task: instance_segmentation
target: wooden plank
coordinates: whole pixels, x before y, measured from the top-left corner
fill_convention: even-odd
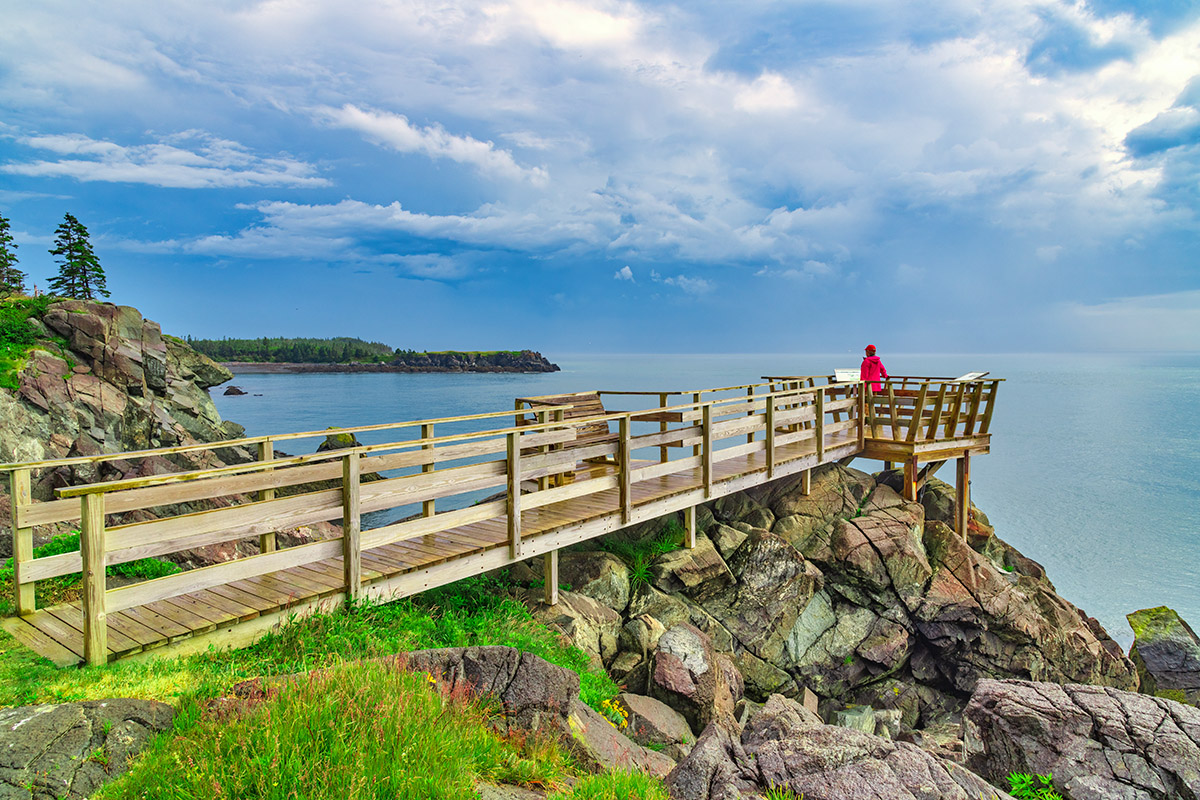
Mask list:
[[[82,661],[82,657],[39,628],[27,618],[17,616],[0,619],[0,626],[22,644],[61,668],[78,665]]]
[[[10,486],[12,554],[14,565],[14,605],[18,614],[22,615],[32,613],[36,608],[36,583],[26,575],[27,565],[33,560],[33,527],[20,525],[21,512],[32,504],[31,487],[31,474],[29,469],[16,469],[10,472]]]
[[[85,495],[81,503],[81,560],[83,587],[82,601],[83,605],[85,658],[89,665],[94,666],[107,663],[108,643],[107,634],[105,536],[104,494]]]
[[[285,569],[299,564],[340,555],[342,546],[340,538],[301,545],[272,553],[253,556],[189,571],[113,590],[107,593],[108,608],[114,611],[207,588],[216,585]]]
[[[207,625],[192,624],[193,631],[202,631],[216,628],[218,623],[225,623],[229,621],[230,615],[190,595],[185,595],[149,604],[164,613],[161,609],[166,606],[174,606],[182,614],[190,615],[193,619],[206,621]]]
[[[654,464],[633,470],[631,477],[631,482],[636,483],[674,473],[697,468],[702,466],[702,457],[689,456],[685,458],[670,461],[665,464]]]
[[[134,641],[141,647],[152,647],[158,644],[165,643],[167,637],[154,629],[140,622],[136,617],[132,616],[127,611],[123,611],[107,615],[107,624],[110,630],[117,631]]]
[[[149,611],[159,616],[170,620],[180,627],[192,633],[205,631],[215,627],[214,623],[204,617],[199,616],[192,612],[168,601],[161,601],[138,607],[139,610]]]
[[[599,478],[594,478],[523,495],[522,499],[523,509],[529,510],[593,493],[606,490],[619,488],[619,479],[615,476],[606,476]],[[638,470],[634,472],[635,478],[643,470]],[[663,465],[654,465],[660,467]]]
[[[343,459],[342,516],[342,554],[347,603],[358,601],[361,595],[361,531],[359,453],[351,452]]]

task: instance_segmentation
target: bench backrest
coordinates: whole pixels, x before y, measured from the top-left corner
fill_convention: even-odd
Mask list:
[[[564,421],[570,421],[605,415],[606,411],[598,393],[592,392],[522,398],[517,399],[518,404],[528,404],[530,412],[560,406],[572,406],[564,411]],[[610,431],[608,421],[598,420],[578,427],[576,439],[565,445],[566,449],[594,444],[601,439],[606,439],[615,435]],[[523,417],[518,419],[518,424],[536,424],[536,418]]]

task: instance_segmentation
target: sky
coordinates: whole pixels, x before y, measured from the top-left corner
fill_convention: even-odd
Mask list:
[[[21,266],[40,288],[54,272],[53,232],[68,211],[87,226],[116,303],[136,306],[170,333],[197,337],[356,336],[410,349],[537,349],[549,355],[578,352],[859,352],[868,341],[886,352],[1200,351],[1200,5],[1192,1],[949,0],[798,2],[612,2],[581,0],[171,2],[12,0],[0,30],[0,214],[11,220]]]

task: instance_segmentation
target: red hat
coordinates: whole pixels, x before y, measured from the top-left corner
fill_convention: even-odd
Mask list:
[[[872,352],[876,351],[876,347],[873,345],[867,345],[865,349],[866,352]]]

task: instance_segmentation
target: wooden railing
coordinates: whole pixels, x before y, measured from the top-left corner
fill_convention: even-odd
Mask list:
[[[652,393],[664,398],[692,395],[691,401],[568,421],[560,410],[514,411],[342,429],[337,432],[417,430],[420,437],[277,459],[274,447],[278,441],[325,436],[330,430],[251,438],[213,444],[0,466],[11,474],[16,603],[19,614],[34,612],[36,582],[74,573],[82,573],[84,644],[88,663],[103,663],[107,657],[107,614],[196,591],[341,556],[346,598],[363,596],[362,552],[488,520],[505,520],[510,559],[522,558],[522,512],[615,489],[622,524],[631,523],[635,485],[686,470],[699,471],[706,498],[712,495],[715,463],[765,452],[765,478],[775,477],[777,448],[811,441],[821,463],[827,441],[856,439],[860,449],[865,435],[866,399],[860,384],[795,387],[756,384],[701,392]],[[38,470],[231,447],[258,451],[258,460],[211,469],[90,483],[58,489],[58,499],[38,502],[31,499],[31,480]],[[132,585],[107,588],[106,566],[245,538],[259,540],[260,553]],[[80,550],[33,559],[33,526],[80,521]],[[324,521],[341,521],[341,537],[278,549],[275,535],[278,531]],[[112,515],[182,504],[221,505],[200,511],[133,521],[111,520]],[[556,485],[544,479],[576,470],[579,460],[609,459],[612,468]],[[611,427],[613,440],[572,448],[579,427],[599,423]],[[362,525],[365,513],[403,510],[410,506],[415,515],[371,528]],[[279,498],[277,490],[325,481],[325,488]],[[505,427],[446,432],[508,418]],[[658,452],[658,461],[635,461],[638,452]],[[633,430],[648,424],[656,429],[644,434]]]

